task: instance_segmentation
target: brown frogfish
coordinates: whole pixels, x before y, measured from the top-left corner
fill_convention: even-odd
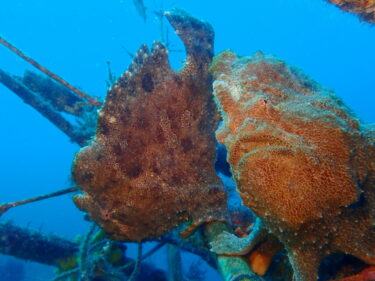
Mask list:
[[[330,90],[323,88],[299,70],[275,58],[258,53],[252,57],[239,57],[229,50],[215,57],[211,70],[214,74],[214,94],[223,119],[223,124],[217,131],[218,141],[225,145],[228,151],[228,159],[239,192],[244,202],[261,220],[259,235],[274,235],[285,248],[297,281],[316,281],[318,277],[318,270],[322,260],[332,254],[340,253],[354,256],[368,264],[375,264],[375,128],[360,122],[343,102]],[[251,243],[262,240],[253,236]],[[238,251],[243,251],[247,248],[243,244]],[[215,251],[225,255],[225,250]]]
[[[140,241],[157,237],[188,221],[195,223],[213,220],[223,220],[226,216],[226,194],[222,184],[214,170],[215,152],[215,131],[219,121],[219,116],[212,95],[212,77],[208,70],[213,54],[214,33],[210,25],[194,18],[179,10],[173,10],[164,14],[184,43],[187,53],[186,63],[180,71],[173,71],[169,65],[167,48],[161,43],[155,42],[150,52],[146,46],[141,47],[129,68],[108,92],[105,102],[99,113],[97,132],[91,143],[77,154],[73,168],[73,178],[84,193],[74,198],[75,203],[83,210],[113,238],[125,241]]]

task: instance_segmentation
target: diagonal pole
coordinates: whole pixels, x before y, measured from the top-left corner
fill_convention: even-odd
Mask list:
[[[0,36],[0,44],[1,44],[16,54],[23,59],[28,62],[41,71],[56,81],[68,88],[75,93],[80,97],[88,101],[89,104],[96,106],[101,106],[101,102],[96,99],[92,98],[92,97],[73,86],[57,75],[53,73],[49,70],[31,58],[27,56],[21,51],[10,43]]]
[[[15,202],[10,203],[6,203],[0,204],[0,217],[7,211],[12,208],[18,206],[38,201],[46,199],[53,197],[55,197],[80,190],[78,187],[71,187],[66,189],[60,190],[55,192],[40,196],[38,196],[23,200]]]

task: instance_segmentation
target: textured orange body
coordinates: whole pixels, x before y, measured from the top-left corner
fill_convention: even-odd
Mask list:
[[[75,203],[115,239],[137,241],[154,238],[187,221],[198,222],[217,219],[224,219],[226,212],[226,195],[221,183],[214,170],[215,152],[215,132],[219,119],[211,93],[211,76],[208,69],[213,53],[213,31],[209,25],[190,17],[181,11],[176,10],[165,15],[184,42],[187,50],[187,61],[183,69],[178,72],[173,71],[169,66],[167,50],[161,43],[155,43],[150,53],[145,45],[140,50],[128,70],[117,82],[108,93],[105,103],[99,114],[97,134],[89,146],[80,151],[76,157],[73,169],[74,179],[85,194],[75,198]]]
[[[241,196],[246,204],[263,220],[267,229],[277,237],[286,249],[297,280],[315,281],[321,260],[329,254],[339,252],[353,255],[370,264],[375,264],[375,231],[374,227],[375,213],[375,164],[374,129],[361,124],[344,104],[330,91],[321,87],[298,70],[277,59],[258,54],[250,58],[237,56],[228,50],[215,59],[212,69],[215,77],[214,92],[223,117],[223,125],[217,132],[217,139],[228,148],[228,159]]]

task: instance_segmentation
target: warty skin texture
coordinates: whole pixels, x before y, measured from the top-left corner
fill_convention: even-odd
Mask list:
[[[211,70],[215,74],[214,93],[223,118],[223,126],[217,130],[218,141],[225,145],[228,151],[228,159],[242,199],[262,220],[266,229],[278,238],[286,249],[297,281],[315,281],[318,277],[318,268],[323,258],[332,253],[341,253],[350,254],[370,264],[375,264],[375,236],[374,221],[375,197],[374,128],[361,123],[332,91],[323,88],[296,68],[288,66],[283,62],[272,57],[259,53],[251,57],[239,57],[229,50],[215,57]]]
[[[213,54],[213,42],[214,34],[211,26],[194,18],[179,10],[174,10],[165,15],[183,41],[187,51],[187,61],[184,67],[178,72],[173,71],[169,66],[167,50],[161,43],[154,43],[151,53],[146,46],[142,46],[128,70],[109,91],[104,105],[99,114],[97,134],[91,143],[77,154],[73,169],[73,178],[84,193],[74,199],[79,208],[89,213],[90,217],[102,227],[112,238],[125,241],[141,241],[158,237],[184,222],[193,221],[195,226],[204,221],[225,220],[226,212],[226,193],[219,178],[214,172],[215,150],[215,130],[220,119],[211,94],[212,77],[208,70]]]

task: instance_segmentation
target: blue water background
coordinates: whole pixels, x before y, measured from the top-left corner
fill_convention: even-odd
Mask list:
[[[354,16],[340,11],[335,7],[323,1],[313,0],[276,0],[270,1],[256,0],[206,1],[199,0],[144,1],[148,9],[148,18],[146,22],[137,14],[131,0],[88,1],[16,0],[2,0],[0,4],[0,34],[33,58],[74,85],[95,96],[104,96],[107,88],[105,81],[108,76],[106,61],[111,62],[113,72],[119,75],[126,69],[131,60],[125,49],[134,53],[142,43],[150,44],[160,38],[159,23],[152,11],[171,8],[175,6],[183,8],[193,15],[212,23],[216,33],[215,51],[219,52],[229,48],[241,55],[250,55],[259,50],[267,54],[272,54],[301,69],[321,84],[332,89],[366,122],[375,122],[375,28],[361,22]],[[14,94],[0,84],[0,202],[17,200],[71,186],[70,171],[72,160],[79,147],[71,143],[65,135],[32,108],[24,103]],[[70,200],[70,195],[13,209],[1,219],[9,219],[20,225],[43,230],[71,239],[87,230],[88,224]],[[0,45],[0,68],[11,73],[21,75],[25,69],[36,70]],[[48,280],[53,269],[34,264],[27,264],[27,280]],[[185,57],[180,53],[170,53],[173,67],[178,68]],[[169,28],[173,49],[182,50],[182,45]],[[218,280],[217,275],[210,273],[206,280]],[[165,257],[160,255],[151,259],[157,263]],[[0,264],[8,258],[2,256]]]

